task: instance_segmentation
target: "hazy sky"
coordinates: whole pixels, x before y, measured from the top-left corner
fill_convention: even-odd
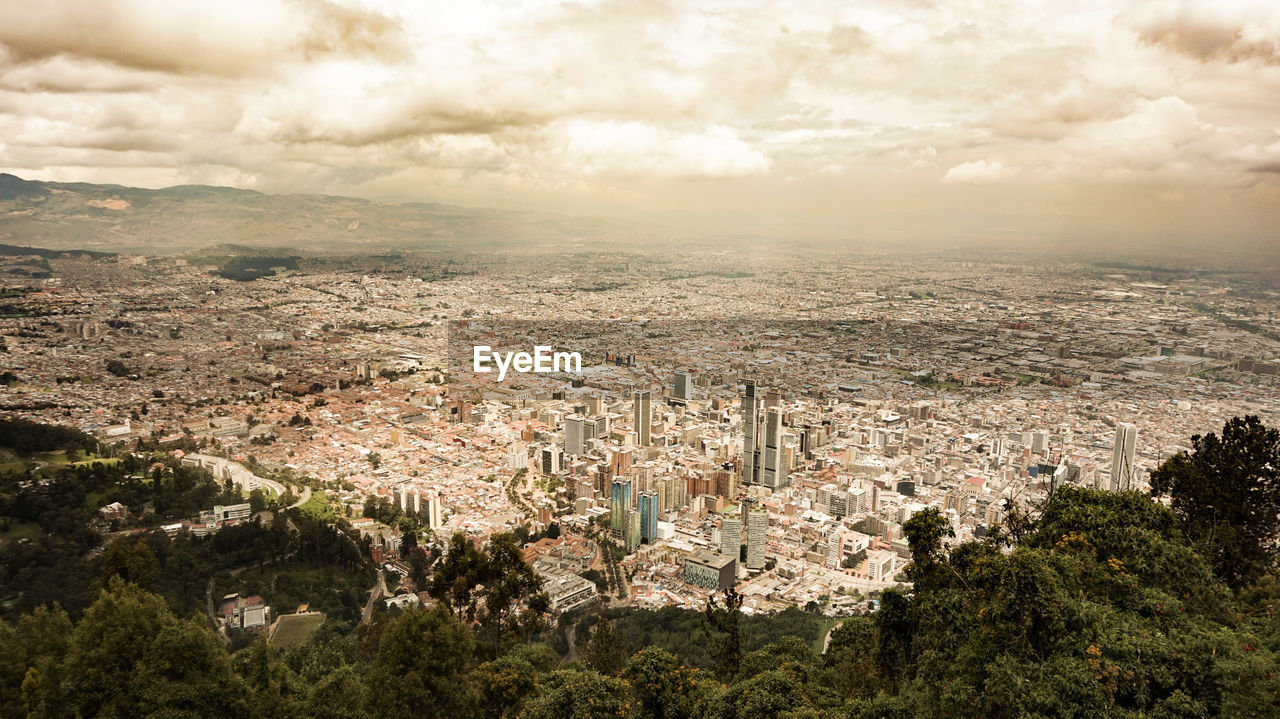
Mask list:
[[[1232,240],[1280,244],[1280,1],[1126,2],[1079,0],[936,0],[857,2],[346,2],[342,0],[43,0],[0,3],[0,168],[28,178],[160,186],[188,183],[222,184],[274,192],[308,192],[636,217],[724,230],[879,238],[952,237]]]

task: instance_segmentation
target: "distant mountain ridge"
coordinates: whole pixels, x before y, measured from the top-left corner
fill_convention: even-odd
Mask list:
[[[273,195],[245,189],[197,185],[150,189],[111,185],[33,181],[0,172],[0,243],[58,250],[78,249],[120,253],[172,254],[222,244],[328,252],[453,249],[512,250],[526,244],[582,244],[602,241],[653,242],[675,238],[669,229],[596,218],[472,208],[430,203],[388,203],[326,195]]]

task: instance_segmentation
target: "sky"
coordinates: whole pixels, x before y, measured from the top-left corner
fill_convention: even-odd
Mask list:
[[[1045,0],[711,1],[349,2],[345,0],[44,0],[0,3],[0,169],[26,178],[135,185],[216,184],[274,192],[303,192],[639,219],[728,234],[910,241],[926,239],[1280,246],[1280,2],[1247,0],[1115,2]]]

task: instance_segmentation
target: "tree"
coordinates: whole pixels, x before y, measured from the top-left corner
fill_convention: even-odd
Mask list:
[[[20,716],[24,714],[55,717],[66,713],[67,709],[61,682],[61,666],[67,651],[73,626],[66,612],[55,604],[52,608],[41,606],[20,618],[15,628],[0,622],[0,716]]]
[[[478,550],[466,536],[460,533],[451,538],[448,551],[437,567],[429,586],[432,596],[445,603],[467,621],[478,621],[481,634],[487,637],[489,646],[495,655],[505,639],[526,640],[543,627],[542,615],[549,609],[549,598],[541,591],[542,580],[524,560],[522,552],[513,535],[505,533],[494,535],[483,552]]]
[[[625,659],[614,631],[611,622],[602,619],[594,625],[590,639],[582,651],[582,661],[587,668],[608,676],[617,676],[622,668]]]
[[[845,620],[831,631],[827,649],[823,657],[824,666],[829,670],[831,683],[845,698],[868,698],[873,696],[879,684],[872,655],[875,638],[875,621],[868,617],[852,617]]]
[[[118,577],[127,582],[145,587],[149,586],[155,575],[157,568],[157,559],[144,537],[118,536],[107,545],[102,554],[101,575],[106,581],[112,577]]]
[[[627,715],[626,685],[617,678],[603,676],[595,672],[569,669],[550,672],[535,698],[529,701],[523,714],[523,719],[616,719]]]
[[[561,659],[551,647],[545,644],[521,644],[497,659],[481,665],[477,670],[476,675],[483,697],[483,715],[487,717],[514,717],[522,715],[522,709],[530,698],[536,694],[540,676],[556,668]]]
[[[231,661],[238,677],[246,688],[256,715],[269,719],[284,719],[296,715],[304,692],[292,669],[272,654],[264,637],[258,637],[246,648],[235,653]]]
[[[254,489],[249,493],[248,500],[250,507],[250,511],[255,514],[264,511],[267,507],[267,503],[266,498],[261,489]]]
[[[367,676],[369,710],[376,717],[436,716],[472,717],[479,697],[469,674],[475,643],[471,632],[442,605],[431,609],[411,608],[389,623],[382,635],[376,657]]]
[[[233,672],[223,644],[198,617],[189,620],[175,621],[167,625],[154,637],[142,661],[133,670],[125,694],[133,697],[137,707],[135,716],[158,716],[195,719],[214,716],[240,716],[247,712],[242,683]],[[274,704],[255,704],[255,716],[271,716],[265,710]]]
[[[629,660],[622,676],[631,687],[637,704],[634,716],[638,719],[684,719],[693,716],[695,700],[698,693],[698,673],[682,664],[677,657],[659,648],[650,646],[638,652]]]
[[[903,526],[903,532],[907,540],[912,556],[912,562],[905,570],[906,577],[914,583],[929,581],[940,567],[944,565],[945,538],[955,537],[949,521],[934,507],[930,507],[914,514]]]
[[[458,532],[451,537],[448,549],[433,574],[429,588],[430,595],[444,603],[467,622],[474,621],[476,617],[478,600],[474,590],[482,581],[487,558],[475,546],[464,533]],[[367,502],[365,512],[370,510]]]
[[[482,631],[489,634],[496,651],[506,636],[511,635],[521,641],[526,641],[543,628],[543,615],[549,610],[550,600],[542,590],[543,580],[524,559],[522,550],[511,534],[493,535],[487,547],[488,562],[483,577],[485,592],[485,610],[481,620]]]
[[[406,517],[401,520],[399,527],[402,533],[402,553],[406,553],[417,548],[419,544],[415,522]]]
[[[363,719],[368,716],[362,709],[367,702],[365,688],[358,669],[351,664],[343,664],[329,671],[315,684],[305,705],[302,715],[314,719]]]
[[[126,377],[131,374],[131,370],[125,365],[120,360],[107,360],[106,367],[107,372],[117,377]]]
[[[87,611],[73,632],[68,651],[65,674],[68,693],[77,714],[83,716],[137,716],[136,696],[120,690],[127,686],[134,672],[145,663],[152,643],[160,632],[177,621],[161,598],[113,576],[97,600]]]
[[[1192,436],[1192,453],[1180,452],[1171,457],[1152,473],[1151,485],[1154,496],[1170,495],[1172,507],[1179,517],[1188,536],[1209,560],[1214,572],[1229,586],[1238,591],[1276,568],[1280,552],[1275,540],[1280,531],[1280,430],[1265,427],[1257,416],[1231,418],[1224,426],[1221,435]]]
[[[702,630],[708,642],[715,665],[716,676],[724,682],[738,674],[742,653],[742,639],[740,626],[742,598],[733,587],[724,591],[724,605],[717,603],[714,596],[708,598],[704,611]]]

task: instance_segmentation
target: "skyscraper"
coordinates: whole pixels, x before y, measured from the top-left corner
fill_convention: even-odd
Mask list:
[[[1110,488],[1115,491],[1126,491],[1132,488],[1136,442],[1136,428],[1133,424],[1122,423],[1117,425],[1114,441]]]
[[[687,400],[692,399],[692,377],[690,372],[686,370],[680,370],[675,372],[674,379],[673,396],[677,398]]]
[[[623,515],[623,519],[624,529],[623,534],[625,550],[628,554],[635,551],[640,545],[642,537],[640,513],[636,509],[628,508]]]
[[[565,434],[564,451],[566,455],[577,456],[584,453],[585,427],[585,420],[581,415],[571,414],[564,419]]]
[[[641,541],[645,543],[653,543],[657,537],[657,527],[659,511],[659,498],[657,492],[649,491],[640,493],[638,498],[640,515],[640,521]]]
[[[624,529],[624,512],[631,508],[631,492],[632,486],[630,480],[617,479],[613,481],[612,488],[610,512],[611,528],[615,534],[621,534]]]
[[[781,407],[766,407],[764,421],[764,444],[761,454],[762,475],[759,479],[761,484],[771,488],[780,488],[788,485],[786,459],[783,449],[783,428],[782,421],[783,415]]]
[[[541,474],[545,476],[553,476],[559,474],[561,467],[561,452],[559,448],[554,446],[546,446],[541,449],[541,455],[539,466]]]
[[[740,556],[740,550],[742,535],[742,522],[738,518],[726,516],[722,519],[720,535],[720,553],[732,556],[736,559]]]
[[[432,530],[436,530],[443,526],[443,518],[442,505],[438,495],[432,495],[428,500],[428,527]]]
[[[750,509],[747,514],[747,547],[746,568],[756,570],[763,569],[765,565],[765,545],[767,534],[767,513],[761,509]]]
[[[636,434],[637,444],[641,446],[648,446],[650,442],[650,436],[652,420],[651,411],[651,392],[647,390],[633,390],[633,423]]]
[[[756,444],[758,427],[757,414],[756,383],[751,379],[745,379],[744,384],[744,394],[742,400],[743,430],[743,454],[742,471],[744,484],[753,484],[758,481],[756,476],[757,456],[757,448]]]

